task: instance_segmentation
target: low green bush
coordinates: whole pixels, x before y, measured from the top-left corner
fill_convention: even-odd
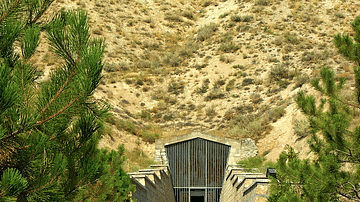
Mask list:
[[[288,78],[289,76],[289,65],[286,63],[280,63],[280,64],[273,66],[270,71],[270,75],[271,79],[276,80],[278,80],[284,78]]]
[[[212,36],[218,29],[218,25],[214,23],[210,23],[209,25],[206,25],[199,29],[197,39],[200,41],[204,41]]]
[[[233,53],[240,49],[242,47],[239,45],[234,44],[236,43],[228,42],[230,43],[221,44],[218,50],[225,53]]]
[[[294,134],[300,138],[302,138],[307,137],[310,133],[309,125],[308,121],[304,119],[305,120],[294,119],[293,122],[293,126]]]
[[[250,22],[255,18],[251,15],[241,16],[237,15],[232,15],[230,18],[231,21],[236,22]]]
[[[172,12],[167,12],[166,14],[165,12],[165,17],[164,19],[169,21],[176,22],[183,22],[183,20],[179,14],[180,13]]]
[[[177,54],[171,53],[167,53],[163,56],[162,61],[165,65],[168,65],[172,67],[176,67],[180,66],[180,65],[182,61],[182,60]]]
[[[238,164],[240,164],[244,166],[246,168],[260,168],[263,164],[266,159],[264,156],[262,156],[256,155],[258,156],[251,157],[244,160],[239,161]]]
[[[177,95],[184,92],[185,84],[184,82],[172,82],[174,83],[170,83],[168,87],[168,92],[173,94]]]
[[[138,135],[137,134],[135,127],[136,126],[132,123],[134,122],[129,121],[125,121],[120,119],[117,119],[115,125],[115,127],[119,130],[124,130],[134,135]]]
[[[143,119],[150,120],[151,118],[151,117],[150,113],[146,110],[142,110],[139,114],[138,112],[138,116],[142,118]]]
[[[220,99],[225,97],[225,93],[220,90],[221,89],[216,88],[215,90],[215,88],[208,94],[209,95],[205,97],[205,101],[208,101],[216,99]]]
[[[230,80],[226,86],[226,91],[232,91],[230,90],[234,89],[235,85],[235,81],[237,80],[233,79],[231,80]]]
[[[220,19],[224,18],[230,14],[227,12],[225,13],[220,15],[219,17]]]
[[[143,140],[143,141],[151,143],[155,143],[155,142],[158,138],[159,140],[160,134],[156,133],[152,133],[147,131],[141,131],[141,134],[140,135]]]
[[[270,2],[272,1],[268,0],[256,0],[255,3],[255,5],[260,6],[266,6],[270,5]]]

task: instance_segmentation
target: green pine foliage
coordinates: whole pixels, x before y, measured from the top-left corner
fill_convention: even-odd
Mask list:
[[[108,115],[109,106],[92,98],[95,89],[99,84],[103,67],[103,54],[105,46],[103,39],[91,39],[86,11],[62,11],[46,23],[40,21],[42,15],[54,0],[0,0],[0,201],[129,201],[131,192],[135,191],[130,179],[121,166],[124,160],[124,148],[119,146],[118,151],[109,152],[96,148],[101,136],[102,120]],[[38,84],[36,66],[30,62],[39,43],[41,32],[45,32],[53,52],[57,54],[63,61],[63,65],[52,72],[48,80]]]
[[[348,33],[343,35],[339,34],[335,35],[334,39],[336,47],[338,48],[340,53],[350,60],[354,61],[355,62],[360,66],[360,16],[359,16],[355,18],[355,19],[351,24],[353,29],[355,32],[355,34],[353,38],[350,37]]]
[[[310,127],[309,136],[310,136],[309,143],[311,151],[315,157],[313,160],[307,159],[300,160],[298,155],[291,147],[287,147],[286,149],[280,156],[277,163],[277,180],[273,179],[271,186],[271,193],[268,199],[270,202],[277,201],[314,201],[314,202],[347,200],[352,201],[360,201],[360,125],[351,130],[350,126],[355,110],[359,110],[360,106],[359,92],[360,90],[360,67],[354,67],[356,88],[354,93],[357,98],[353,101],[342,98],[340,92],[344,87],[345,79],[341,78],[336,81],[334,72],[329,67],[325,67],[320,71],[321,80],[317,79],[312,82],[313,86],[327,98],[317,103],[315,97],[306,95],[303,91],[299,92],[296,98],[297,104],[308,117],[309,127]],[[360,25],[360,17],[357,17],[352,25],[356,33],[353,40],[349,35],[335,35],[335,44],[341,54],[360,65]]]

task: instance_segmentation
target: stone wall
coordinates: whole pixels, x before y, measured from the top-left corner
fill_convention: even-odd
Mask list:
[[[227,138],[217,136],[209,134],[198,132],[192,132],[192,133],[184,135],[172,137],[164,139],[160,139],[156,141],[155,162],[164,165],[168,165],[165,148],[166,145],[184,141],[196,138],[201,138],[217,142],[231,146],[229,158],[228,165],[235,165],[239,161],[251,157],[256,156],[258,151],[256,146],[255,141],[249,138],[245,139],[238,139],[238,140]]]
[[[245,169],[232,167],[228,167],[224,182],[220,200],[224,202],[230,201],[245,202],[261,202],[266,201],[269,194],[269,180],[264,174],[260,173],[255,173],[249,172],[249,169]]]
[[[175,202],[174,194],[172,185],[167,166],[153,166],[152,165],[153,169],[146,169],[140,170],[135,173],[129,173],[132,180],[132,183],[136,185],[136,190],[133,194],[133,198],[137,200],[137,202],[147,202],[151,201],[162,202]]]

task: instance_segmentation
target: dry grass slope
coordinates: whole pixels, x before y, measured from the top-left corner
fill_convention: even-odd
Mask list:
[[[153,139],[196,130],[233,138],[251,137],[260,142],[266,142],[270,144],[272,140],[265,140],[280,127],[287,127],[290,136],[294,134],[292,124],[280,126],[276,124],[283,116],[294,116],[286,110],[294,108],[293,99],[299,89],[311,92],[310,79],[316,77],[321,67],[328,65],[340,75],[350,79],[349,86],[353,86],[352,64],[337,53],[331,38],[335,33],[351,32],[350,22],[360,14],[360,2],[353,0],[344,1],[338,0],[209,0],[134,0],[61,0],[54,3],[52,9],[71,9],[82,8],[88,10],[93,37],[105,37],[107,45],[103,80],[93,98],[105,100],[112,105],[117,122],[109,124],[106,134],[126,132],[134,136],[120,135],[103,141],[101,146],[113,148],[112,145],[121,142],[129,144],[128,149],[137,151],[136,155],[142,156],[143,152],[151,157],[154,153]],[[48,52],[48,47],[44,39],[34,61],[38,62],[38,71],[46,76],[49,70],[59,65],[53,62],[56,57]],[[150,127],[156,127],[160,131],[154,132]],[[268,154],[271,149],[278,150],[274,148],[266,147]],[[151,145],[144,148],[138,145]],[[305,133],[298,129],[296,133]]]

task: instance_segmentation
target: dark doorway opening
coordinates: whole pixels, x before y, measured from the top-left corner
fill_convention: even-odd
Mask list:
[[[204,202],[205,198],[204,200],[204,196],[191,196],[191,202]]]

